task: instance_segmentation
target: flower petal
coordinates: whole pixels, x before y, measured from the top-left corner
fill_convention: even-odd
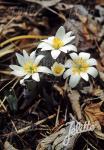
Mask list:
[[[72,61],[73,60],[69,59],[65,62],[65,67],[68,68],[70,68],[72,65]]]
[[[65,53],[67,53],[67,48],[68,47],[64,46],[60,48],[59,49],[59,50]]]
[[[35,60],[34,63],[34,64],[38,65],[40,62],[44,57],[44,55],[38,55]]]
[[[52,74],[56,76],[61,76],[65,70],[65,66],[63,64],[55,62],[55,63],[51,66]]]
[[[43,66],[39,66],[38,68],[38,72],[42,72],[47,74],[51,74],[52,73],[50,69],[47,67]]]
[[[32,79],[38,82],[40,81],[40,78],[38,73],[34,73],[32,76]]]
[[[93,58],[92,58],[88,60],[87,61],[87,62],[90,66],[97,65],[97,61]]]
[[[93,67],[89,67],[88,71],[86,72],[95,78],[98,74],[98,73],[97,69]]]
[[[28,53],[24,50],[23,49],[23,54],[25,59],[28,60],[29,58],[29,57]]]
[[[24,85],[22,84],[24,84],[24,80],[29,78],[31,75],[27,74],[24,78],[20,80],[20,84]]]
[[[64,44],[67,44],[71,42],[71,41],[75,39],[75,36],[70,36],[69,38],[66,34],[63,39]]]
[[[71,44],[69,44],[63,47],[66,47],[67,51],[73,51],[77,52],[77,47]]]
[[[79,83],[80,79],[80,75],[71,75],[69,82],[69,85],[73,88]]]
[[[18,61],[21,66],[23,66],[25,62],[25,60],[23,56],[17,53],[16,52],[16,56]]]
[[[66,33],[64,37],[65,39],[70,38],[70,37],[73,32],[71,31],[70,31]]]
[[[64,79],[71,75],[72,74],[72,70],[71,69],[67,69],[69,70],[66,70],[63,76]]]
[[[63,26],[61,26],[57,31],[55,37],[62,39],[63,39],[63,38],[65,34],[65,30]]]
[[[47,39],[41,40],[44,42],[50,45],[51,45],[54,38],[54,36],[52,36]]]
[[[32,75],[28,74],[23,78],[26,79],[30,78],[30,76]]]
[[[25,84],[24,83],[24,79],[21,79],[20,82],[21,85]]]
[[[15,65],[9,65],[9,67],[13,70],[19,71],[17,70],[22,71],[23,71],[23,68],[21,66]]]
[[[77,53],[77,49],[76,46],[69,44],[70,45],[66,45],[60,48],[60,50],[64,52],[65,53],[67,53],[69,51],[76,51]]]
[[[54,49],[53,48],[50,44],[43,42],[39,44],[38,48],[42,48],[41,51],[50,50]]]
[[[51,53],[53,59],[58,59],[56,58],[60,55],[61,51],[57,50],[52,50]]]
[[[75,53],[71,53],[70,56],[73,60],[77,59],[78,57],[79,56]]]
[[[33,51],[30,55],[30,59],[34,60],[36,56],[36,51]]]
[[[10,73],[16,76],[21,77],[25,75],[26,75],[26,73],[22,71],[15,71],[17,70],[13,71]]]
[[[42,48],[46,46],[48,44],[45,42],[41,42],[38,46],[37,48]]]
[[[90,80],[89,79],[89,77],[87,73],[81,73],[80,76],[86,81]]]
[[[90,58],[90,54],[89,53],[81,52],[79,53],[79,57],[80,57],[84,59],[89,59]]]
[[[46,46],[41,49],[41,51],[53,50],[55,49],[51,46],[47,44]]]

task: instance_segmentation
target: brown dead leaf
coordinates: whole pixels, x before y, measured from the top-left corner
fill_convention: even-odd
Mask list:
[[[95,21],[91,18],[89,18],[88,21],[87,27],[90,32],[96,35],[99,31],[100,29],[100,27],[96,21]]]
[[[76,14],[82,23],[87,23],[88,18],[86,17],[88,16],[81,15],[77,13],[78,14]]]
[[[70,102],[72,106],[72,108],[76,115],[78,119],[78,120],[82,120],[82,116],[81,111],[79,100],[80,100],[80,95],[78,91],[76,90],[72,90],[70,93],[67,89],[68,95],[68,97]]]
[[[101,86],[97,86],[92,88],[92,93],[91,91],[92,96],[102,96],[103,94],[103,90],[99,87]]]
[[[96,22],[98,21],[96,21],[91,17],[87,15],[89,14],[86,14],[86,15],[81,12],[82,13],[77,12],[79,13],[76,13],[76,15],[81,22],[82,24],[83,29],[82,27],[83,30],[83,34],[87,40],[93,40],[94,39],[93,34],[96,35],[100,32],[100,25]]]
[[[102,101],[98,103],[94,103],[87,105],[84,109],[84,114],[87,120],[90,121],[91,121],[91,123],[95,125],[96,129],[95,127],[94,133],[96,134],[96,136],[102,139],[104,139],[104,135],[101,130],[101,126],[104,126],[104,112],[100,111],[102,110],[100,109],[103,102],[104,101]]]
[[[96,4],[104,5],[104,0],[96,0]]]
[[[63,144],[62,145],[64,138],[65,140],[66,134],[67,136],[69,126],[68,125],[65,127],[63,127],[59,130],[57,132],[53,133],[42,140],[40,142],[37,146],[36,150],[48,150],[49,148],[49,147],[53,150],[61,150],[65,148]],[[74,146],[75,141],[78,137],[78,134],[75,135],[70,138],[70,142],[68,143],[67,148],[68,149],[72,150]]]
[[[8,141],[5,141],[4,146],[4,150],[19,150],[15,148],[8,142]]]
[[[104,80],[104,73],[103,72],[99,72],[100,78],[103,82]]]
[[[100,103],[92,104],[91,104],[87,106],[86,106],[84,110],[86,114],[87,114],[90,119],[90,121],[91,119],[93,123],[94,122],[99,121],[101,125],[103,125],[104,127],[104,112],[101,112],[100,108],[101,104],[101,101]]]
[[[102,66],[100,61],[97,61],[97,67],[98,71],[103,72],[104,72],[104,67]]]

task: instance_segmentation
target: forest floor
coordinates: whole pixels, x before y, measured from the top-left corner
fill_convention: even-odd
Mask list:
[[[69,0],[22,0],[15,1],[9,0],[1,0],[0,3],[0,149],[3,150],[49,150],[72,150],[104,150],[104,1],[102,0],[93,1],[81,0],[71,0],[69,3]],[[54,36],[58,28],[63,25],[66,31],[72,31],[75,35],[75,44],[79,52],[85,52],[90,53],[92,57],[96,59],[98,64],[97,67],[99,74],[95,79],[91,78],[87,83],[82,79],[78,86],[73,89],[65,89],[65,82],[60,78],[50,78],[43,80],[39,83],[33,82],[27,80],[25,86],[20,84],[20,78],[17,77],[11,74],[10,64],[18,64],[16,58],[16,52],[21,53],[24,48],[29,53],[35,50],[41,39],[44,39],[44,36]],[[91,123],[96,123],[96,128],[94,131],[82,133],[77,135],[72,138],[68,146],[64,147],[62,143],[68,131],[67,128],[68,127],[67,123],[71,121],[72,118],[83,123],[85,121],[91,121]],[[48,59],[46,63],[51,64],[52,59]]]

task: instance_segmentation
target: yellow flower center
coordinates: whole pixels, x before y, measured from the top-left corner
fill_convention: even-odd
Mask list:
[[[24,67],[25,72],[32,74],[36,72],[37,72],[37,68],[38,68],[36,65],[31,62],[26,62],[28,63],[24,64],[23,69]]]
[[[60,39],[56,37],[55,36],[52,42],[52,46],[56,49],[58,49],[64,45],[63,41]]]
[[[62,65],[58,64],[54,64],[52,68],[52,71],[54,75],[58,76],[62,75],[65,69]]]
[[[87,71],[89,67],[89,66],[85,59],[79,58],[75,60],[74,59],[73,67],[72,65],[72,70],[73,74],[77,74],[76,73],[80,74],[82,71],[82,73],[87,72]]]

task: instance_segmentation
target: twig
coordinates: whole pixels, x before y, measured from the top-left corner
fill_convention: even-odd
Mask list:
[[[0,107],[3,107],[5,111],[6,109],[4,103],[6,99],[6,98],[5,96],[3,100],[0,99]]]
[[[60,108],[60,104],[58,107],[56,119],[55,128],[59,123],[59,118]]]
[[[16,86],[20,79],[17,79],[16,81],[11,88],[12,89],[14,89],[15,85]]]
[[[34,126],[36,126],[45,122],[46,121],[51,119],[55,117],[57,115],[55,114],[54,114],[50,116],[35,123],[34,122]],[[21,134],[27,131],[31,128],[31,125],[30,125],[26,127],[18,130],[17,133],[17,134]]]
[[[86,142],[88,144],[95,150],[99,150],[97,149],[87,140],[82,136],[82,137]]]
[[[0,89],[0,92],[11,83],[18,77],[14,77],[13,79]]]

